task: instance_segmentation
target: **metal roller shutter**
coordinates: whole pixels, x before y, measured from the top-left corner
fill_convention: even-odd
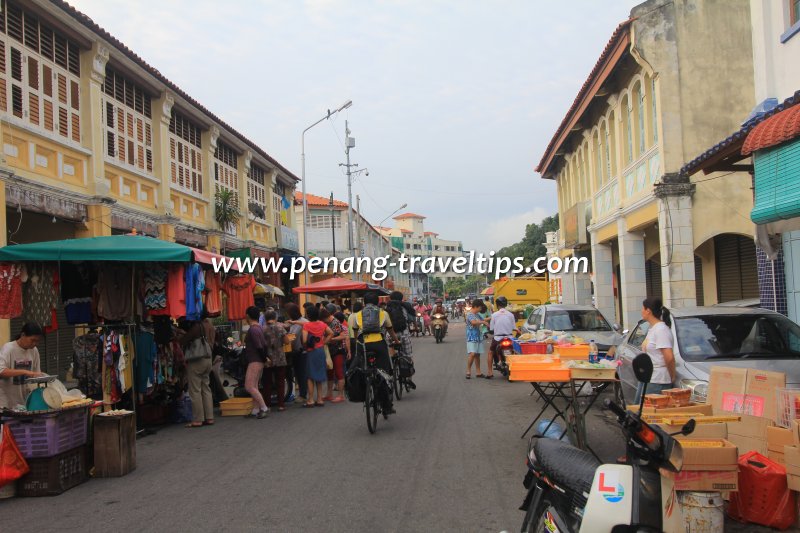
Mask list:
[[[656,254],[653,258],[645,262],[646,292],[648,298],[655,298],[662,299],[662,279],[660,259],[660,254]]]
[[[696,302],[698,306],[704,306],[704,291],[703,278],[702,261],[699,256],[695,256],[694,259],[695,274],[696,294]]]
[[[44,340],[39,344],[40,362],[42,371],[49,374],[56,375],[63,381],[73,359],[73,340],[75,336],[74,328],[67,323],[63,308],[59,301],[56,312],[59,329],[45,335]],[[21,329],[23,322],[21,318],[11,319],[11,334],[13,339]]]
[[[717,284],[718,302],[724,302],[759,297],[757,266],[754,240],[736,235],[721,235],[714,238],[717,276]]]

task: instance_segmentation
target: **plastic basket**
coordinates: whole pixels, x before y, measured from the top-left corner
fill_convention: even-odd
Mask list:
[[[61,494],[85,481],[88,477],[87,460],[86,462],[87,449],[84,445],[50,457],[32,459],[28,461],[30,472],[19,480],[17,486],[17,496],[48,496]]]
[[[514,381],[539,382],[566,382],[570,380],[570,368],[529,369],[521,369],[517,370],[510,368],[509,380]]]
[[[533,342],[524,342],[520,344],[521,354],[547,354],[547,343]]]
[[[220,402],[221,416],[243,416],[251,413],[254,403],[252,398],[231,398],[231,399]]]
[[[554,351],[562,360],[588,360],[589,354],[589,345],[557,345],[554,347]]]
[[[4,423],[8,425],[21,452],[26,459],[46,457],[50,457],[85,444],[87,440],[87,421],[88,407],[82,407],[62,411],[39,413],[5,418]]]
[[[777,388],[777,407],[775,423],[780,427],[791,428],[791,424],[793,420],[800,420],[800,389]]]

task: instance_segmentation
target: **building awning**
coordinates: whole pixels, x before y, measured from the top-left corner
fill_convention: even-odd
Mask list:
[[[800,105],[794,105],[764,120],[754,127],[747,136],[742,148],[741,153],[746,156],[756,151],[776,146],[800,136]]]
[[[11,245],[0,248],[0,261],[105,261],[128,262],[189,262],[193,258],[192,248],[163,240],[136,235],[116,235],[23,244]]]

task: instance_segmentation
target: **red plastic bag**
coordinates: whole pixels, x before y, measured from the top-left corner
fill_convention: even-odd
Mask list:
[[[7,424],[2,424],[2,436],[0,439],[0,487],[16,480],[25,475],[29,472],[29,467],[19,449]]]
[[[739,491],[732,494],[728,511],[729,516],[741,522],[758,524],[783,530],[792,526],[796,519],[795,494],[788,489],[785,467],[754,451],[739,456]]]

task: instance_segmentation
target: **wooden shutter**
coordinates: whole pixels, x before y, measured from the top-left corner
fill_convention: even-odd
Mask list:
[[[759,297],[757,266],[754,240],[742,236],[725,234],[714,237],[716,264],[717,262],[717,286],[718,302],[724,302]]]
[[[704,291],[703,278],[702,261],[699,256],[695,256],[694,259],[695,274],[696,296],[696,302],[698,306],[704,306]]]
[[[656,254],[654,258],[645,262],[646,294],[648,298],[662,298],[662,280],[660,260],[660,254]]]

